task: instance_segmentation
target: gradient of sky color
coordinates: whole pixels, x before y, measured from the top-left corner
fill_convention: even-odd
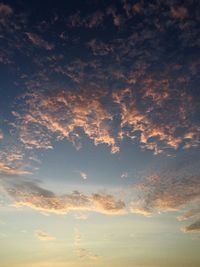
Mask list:
[[[171,267],[200,267],[200,226],[200,89],[200,2],[196,0],[127,0],[41,1],[5,0],[0,3],[0,267]]]

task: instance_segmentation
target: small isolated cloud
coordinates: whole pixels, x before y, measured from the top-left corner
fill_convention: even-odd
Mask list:
[[[28,32],[26,32],[26,34],[29,40],[35,45],[41,48],[43,48],[47,50],[52,50],[54,47],[54,45],[49,43],[49,42],[46,41],[41,37],[34,33]]]
[[[183,19],[187,17],[188,13],[186,8],[182,6],[172,6],[170,12],[170,14],[173,18],[178,19]]]
[[[80,175],[83,180],[85,180],[89,177],[88,176],[85,172],[81,171],[80,170]]]
[[[128,173],[127,172],[123,172],[121,175],[121,178],[127,178],[128,177]]]
[[[2,131],[0,129],[0,140],[3,139],[4,136]]]
[[[42,230],[35,230],[34,235],[36,238],[42,241],[49,241],[57,239],[53,236]]]
[[[8,16],[12,14],[13,12],[13,10],[10,6],[3,3],[0,3],[0,16],[3,15],[4,16]]]

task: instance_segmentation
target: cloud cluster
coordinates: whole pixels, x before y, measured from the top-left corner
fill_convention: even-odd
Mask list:
[[[74,11],[66,16],[58,16],[43,20],[37,19],[30,32],[28,17],[15,13],[11,7],[1,3],[0,10],[8,20],[2,28],[1,36],[3,43],[0,53],[0,61],[16,70],[18,79],[15,83],[34,92],[20,100],[26,105],[26,111],[22,114],[18,107],[13,113],[17,121],[14,125],[19,129],[19,140],[28,148],[52,148],[52,140],[58,140],[66,138],[79,147],[82,134],[86,135],[96,144],[106,144],[110,146],[113,153],[119,152],[119,139],[129,138],[143,149],[149,149],[158,154],[165,150],[183,148],[199,147],[200,142],[199,107],[198,91],[195,86],[200,82],[198,74],[200,63],[198,55],[199,47],[199,15],[193,1],[179,5],[174,1],[159,1],[152,3],[141,1],[134,3],[130,1],[122,1],[120,5],[103,5],[95,3],[92,9],[86,7],[87,12]],[[30,68],[16,62],[16,57],[23,62],[28,62]],[[171,39],[171,29],[177,34]],[[46,40],[57,40],[55,45]],[[80,30],[83,34],[77,34]],[[12,19],[9,18],[12,13]]]
[[[183,166],[183,163],[178,166],[180,167],[171,167],[171,169],[167,169],[157,174],[147,177],[144,182],[139,184],[135,187],[138,191],[138,200],[132,203],[131,212],[141,214],[147,216],[151,216],[155,212],[177,211],[187,209],[189,210],[176,218],[180,221],[192,219],[197,221],[186,227],[182,229],[186,232],[193,231],[199,231],[199,220],[200,212],[199,208],[200,200],[200,178],[198,173],[198,169],[199,161],[191,163],[188,162],[186,166]]]
[[[113,215],[122,214],[126,212],[126,208],[124,202],[120,200],[115,200],[114,196],[101,194],[86,195],[75,190],[72,194],[58,195],[54,194],[52,191],[45,189],[40,186],[37,181],[28,180],[20,178],[16,179],[10,177],[5,179],[1,178],[1,182],[3,191],[14,201],[13,206],[17,207],[21,207],[25,206],[42,212],[60,214],[65,214],[70,211],[76,211],[81,210],[97,212],[99,213]]]
[[[101,101],[101,100],[104,95],[102,92],[91,92],[84,90],[79,92],[67,91],[61,91],[54,95],[44,95],[40,93],[34,93],[25,95],[26,111],[28,113],[21,113],[13,112],[13,114],[17,120],[15,126],[19,131],[19,137],[22,143],[28,148],[36,147],[37,148],[52,148],[51,141],[53,137],[59,140],[66,138],[75,144],[76,148],[80,148],[80,129],[92,140],[93,140],[95,145],[102,144],[108,144],[111,148],[111,152],[114,153],[119,150],[114,138],[112,137],[109,122],[113,120],[112,116],[104,106]]]
[[[52,95],[41,93],[32,93],[26,94],[23,98],[23,108],[17,112],[13,111],[16,121],[13,125],[18,131],[20,141],[24,144],[26,148],[36,148],[47,149],[52,148],[52,140],[62,140],[65,138],[72,142],[79,149],[81,146],[81,137],[83,133],[91,139],[95,145],[101,144],[105,144],[111,147],[111,153],[119,152],[119,141],[127,137],[142,148],[152,150],[156,155],[168,149],[172,149],[198,147],[200,143],[200,125],[195,121],[191,120],[191,112],[196,112],[192,98],[190,95],[183,93],[177,97],[176,102],[174,94],[169,89],[169,85],[167,81],[160,82],[151,79],[142,81],[146,84],[142,89],[142,93],[139,97],[134,90],[129,88],[113,91],[112,95],[106,94],[102,91],[95,90],[92,94],[89,90],[69,91],[59,91]],[[105,98],[117,108],[110,111],[108,106],[102,103]],[[158,88],[163,85],[164,91],[159,92]],[[166,112],[168,105],[171,107],[169,112]],[[116,128],[117,122],[121,122]],[[118,128],[118,134],[115,133]]]

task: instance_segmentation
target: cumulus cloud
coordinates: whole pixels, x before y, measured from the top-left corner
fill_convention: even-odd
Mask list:
[[[120,200],[116,200],[114,196],[101,194],[86,195],[75,190],[72,194],[58,195],[54,194],[52,191],[45,189],[40,186],[37,181],[29,180],[20,178],[16,179],[10,177],[5,179],[1,178],[1,182],[3,191],[10,197],[11,201],[14,201],[13,206],[16,207],[28,207],[42,212],[60,214],[65,214],[70,211],[91,211],[100,213],[105,214],[113,215],[122,214],[126,212],[126,208],[124,202]]]
[[[40,229],[36,230],[35,229],[34,235],[36,238],[42,241],[51,241],[56,239],[55,237],[42,230],[38,230]]]

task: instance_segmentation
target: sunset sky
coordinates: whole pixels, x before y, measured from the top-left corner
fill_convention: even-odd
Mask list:
[[[4,1],[0,5],[0,267],[187,267],[200,267],[200,66],[200,1],[196,0],[70,0],[22,0]]]

